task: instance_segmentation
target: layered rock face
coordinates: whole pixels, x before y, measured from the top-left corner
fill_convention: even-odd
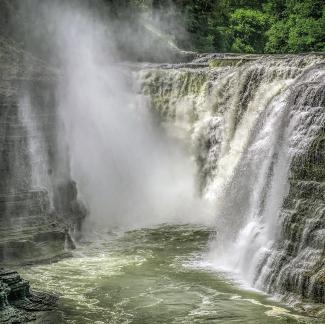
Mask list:
[[[325,303],[325,159],[325,64],[321,63],[309,69],[299,78],[291,89],[287,104],[291,111],[291,120],[297,119],[289,147],[292,152],[292,161],[289,176],[289,191],[284,200],[280,214],[282,225],[280,238],[273,252],[265,258],[265,263],[261,269],[263,280],[266,284],[269,292],[281,292],[289,297],[293,294],[298,294],[304,299],[311,299],[319,303]]]
[[[57,301],[57,297],[43,293],[32,292],[30,289],[29,283],[21,278],[16,271],[6,271],[0,268],[0,323],[24,323],[36,320],[37,316],[35,312],[46,312],[55,309]]]
[[[325,102],[324,55],[305,55],[265,56],[247,55],[241,56],[216,54],[199,57],[191,63],[174,65],[146,65],[134,73],[138,81],[139,92],[149,96],[151,108],[157,113],[173,136],[181,137],[188,144],[197,163],[199,189],[206,198],[215,201],[218,227],[223,230],[217,232],[217,241],[211,252],[215,262],[241,273],[244,279],[257,288],[286,297],[288,301],[312,301],[319,304],[315,311],[322,312],[325,295],[324,265],[325,247],[325,189],[324,185],[325,157],[324,152]]]
[[[0,86],[0,175],[1,179],[0,188],[0,263],[22,263],[35,262],[54,259],[65,255],[68,248],[73,246],[70,235],[71,229],[80,229],[82,219],[85,215],[85,211],[77,200],[77,194],[76,185],[72,180],[70,175],[68,150],[63,139],[58,137],[58,132],[60,125],[57,114],[55,98],[55,83],[58,76],[55,71],[50,70],[42,61],[36,59],[19,49],[16,44],[4,38],[0,38],[0,71],[1,75]]]
[[[78,200],[76,185],[70,175],[68,149],[63,136],[59,138],[60,127],[55,98],[55,89],[58,76],[56,71],[49,69],[46,64],[20,49],[14,42],[4,38],[0,38],[0,176],[0,264],[12,265],[25,263],[48,262],[70,255],[69,250],[75,247],[70,234],[77,234],[81,227],[81,223],[86,214],[86,210]],[[31,293],[28,281],[24,281],[16,272],[0,270],[0,323],[25,323],[36,319],[35,311],[44,313],[54,308],[56,301],[55,297],[42,293]]]

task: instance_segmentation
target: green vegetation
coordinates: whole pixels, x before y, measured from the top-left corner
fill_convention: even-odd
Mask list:
[[[203,52],[267,53],[280,53],[325,52],[325,0],[319,0],[71,0],[70,3],[77,3],[85,5],[88,9],[97,10],[99,14],[110,22],[115,22],[113,33],[119,41],[128,43],[122,44],[122,48],[136,47],[139,40],[138,36],[145,35],[144,25],[148,22],[168,36],[182,49]],[[35,27],[30,21],[27,10],[22,6],[57,2],[67,4],[65,0],[33,0],[26,1],[11,0],[0,0],[0,22],[1,34],[17,38],[19,43],[23,43],[26,35],[30,38],[31,29]],[[150,48],[155,47],[158,54],[161,50],[150,39],[141,43],[141,48],[145,42]],[[35,41],[38,45],[38,52],[45,52],[46,42]]]
[[[314,51],[325,51],[325,2],[321,0],[127,0],[123,3],[143,11],[151,12],[154,17],[159,15],[160,22],[166,32],[174,36],[176,43],[182,48],[204,52],[234,52],[257,53],[294,53]],[[111,3],[115,0],[106,0]],[[184,27],[181,33],[180,26]]]

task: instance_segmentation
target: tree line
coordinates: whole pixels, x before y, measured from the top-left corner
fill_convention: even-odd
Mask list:
[[[205,52],[232,52],[255,53],[294,53],[316,51],[325,51],[325,0],[121,0],[105,0],[111,3],[115,3],[115,9],[128,6],[134,9],[151,12],[153,16],[157,15],[168,33],[173,36],[177,44],[184,49]],[[179,32],[180,26],[184,29],[185,33]]]
[[[175,43],[182,49],[203,52],[271,53],[325,52],[325,0],[320,0],[68,0],[77,3],[88,3],[89,10],[96,9],[102,14],[107,16],[109,20],[118,21],[116,32],[117,37],[122,25],[127,25],[131,31],[139,28],[139,19],[145,16],[150,18],[152,22],[157,23],[158,28],[174,39]],[[43,3],[45,0],[0,0],[0,35],[9,34],[13,31],[19,30],[21,34],[28,33],[28,25],[23,10],[18,10],[21,4]],[[64,0],[55,0],[59,2],[68,3]],[[13,24],[11,23],[12,17],[16,17]]]

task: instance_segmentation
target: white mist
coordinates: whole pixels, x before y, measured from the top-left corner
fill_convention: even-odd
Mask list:
[[[144,99],[135,94],[132,88],[132,72],[114,62],[119,59],[110,38],[108,28],[96,17],[89,13],[76,8],[70,9],[54,8],[49,13],[49,20],[53,23],[56,43],[62,66],[62,74],[59,95],[60,114],[63,120],[69,146],[71,163],[72,177],[77,183],[80,198],[87,203],[90,213],[89,222],[103,228],[123,227],[130,228],[148,226],[164,223],[174,223],[205,222],[209,214],[195,192],[194,166],[182,147],[168,137],[153,119]]]

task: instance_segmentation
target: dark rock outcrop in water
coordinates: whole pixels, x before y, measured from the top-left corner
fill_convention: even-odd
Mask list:
[[[55,309],[57,304],[57,298],[56,296],[44,293],[31,291],[30,287],[28,282],[21,278],[17,272],[8,270],[0,269],[0,323],[24,323],[32,321],[39,317],[40,311],[42,313],[51,311]]]

